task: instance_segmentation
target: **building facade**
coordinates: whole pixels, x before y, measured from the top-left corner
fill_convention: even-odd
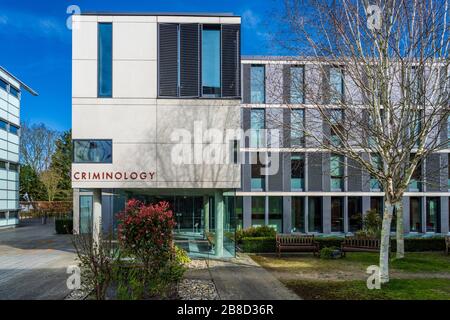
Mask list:
[[[315,136],[320,136],[327,130],[326,123],[320,123],[321,115],[306,91],[301,90],[305,83],[320,83],[321,91],[337,83],[345,99],[359,100],[354,90],[342,85],[341,79],[333,82],[333,68],[328,69],[329,75],[323,78],[330,81],[330,85],[323,85],[323,80],[318,78],[317,70],[312,60],[300,61],[287,57],[243,57],[242,62],[243,85],[242,104],[242,121],[244,130],[258,131],[264,129],[278,128],[281,132],[279,142],[275,148],[262,142],[257,135],[246,140],[243,146],[243,157],[250,160],[242,165],[242,187],[236,194],[239,207],[237,211],[237,226],[244,228],[260,225],[269,225],[284,233],[300,232],[326,234],[346,234],[360,230],[362,217],[368,210],[375,209],[381,214],[383,210],[383,193],[376,180],[350,160],[340,156],[334,156],[317,148],[316,140],[306,136],[299,135],[300,130],[286,130],[294,127],[299,123],[311,132],[317,131]],[[416,172],[403,199],[404,229],[407,234],[447,234],[449,230],[449,178],[448,163],[450,150],[443,150],[428,157]],[[276,159],[278,170],[274,175],[260,175],[258,158],[268,150],[277,155]],[[448,141],[448,128],[441,131],[441,141]],[[322,92],[322,96],[328,96],[327,92]],[[395,222],[391,229],[395,232]]]
[[[81,233],[93,230],[101,224],[104,231],[114,231],[116,226],[115,215],[124,208],[126,200],[133,198],[149,202],[168,201],[174,212],[181,244],[190,252],[204,251],[219,256],[234,256],[234,244],[223,234],[234,234],[234,224],[227,213],[228,203],[234,200],[234,190],[240,187],[240,166],[230,152],[234,148],[237,154],[236,138],[226,136],[227,129],[240,129],[240,17],[224,14],[213,15],[191,14],[84,14],[73,17],[73,85],[72,107],[74,156],[72,168],[72,185],[74,189],[74,229]],[[205,238],[214,239],[214,250],[206,250],[212,246],[205,242]]]
[[[19,222],[19,212],[20,208],[19,203],[19,154],[20,132],[20,102],[23,89],[34,95],[38,94],[5,69],[0,66],[0,228],[5,227],[15,227]]]
[[[86,234],[101,226],[104,232],[114,232],[117,225],[115,217],[124,207],[127,199],[140,199],[147,202],[169,201],[177,222],[176,235],[181,245],[192,254],[203,253],[219,256],[234,256],[234,229],[268,224],[283,233],[345,234],[360,230],[362,215],[370,209],[383,210],[383,193],[373,179],[347,159],[336,157],[316,149],[312,140],[299,134],[299,130],[285,130],[300,123],[305,126],[320,119],[320,113],[309,106],[308,96],[291,85],[293,81],[305,83],[312,74],[307,62],[277,57],[246,57],[241,60],[240,17],[224,14],[87,14],[73,16],[73,85],[72,108],[74,156],[72,168],[72,183],[74,190],[74,230]],[[449,233],[449,201],[448,168],[439,172],[438,184],[429,185],[413,180],[404,198],[405,232],[410,233]],[[420,168],[420,176],[426,178],[431,168],[445,166],[448,162],[448,152],[442,152],[430,157]],[[258,130],[277,129],[281,133],[268,144],[260,139]],[[270,152],[273,171],[262,175],[260,157]],[[285,98],[294,108],[284,107]],[[269,119],[279,119],[274,124]]]

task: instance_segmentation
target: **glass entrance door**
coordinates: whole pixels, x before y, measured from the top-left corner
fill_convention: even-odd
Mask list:
[[[176,230],[179,233],[186,233],[203,234],[203,197],[196,197],[178,196],[180,197],[175,197],[173,207],[175,218],[177,223]]]

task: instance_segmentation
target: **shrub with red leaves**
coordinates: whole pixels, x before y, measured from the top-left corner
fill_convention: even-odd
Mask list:
[[[132,199],[127,202],[125,210],[118,215],[119,228],[118,229],[118,237],[121,247],[140,260],[144,265],[148,272],[158,271],[172,256],[173,252],[173,229],[175,225],[175,220],[167,202],[161,202],[157,204],[151,204],[147,205],[137,200]]]

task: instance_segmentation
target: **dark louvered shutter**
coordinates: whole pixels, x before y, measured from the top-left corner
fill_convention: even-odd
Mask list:
[[[159,96],[166,97],[177,97],[178,93],[178,64],[177,60],[178,52],[178,24],[159,24],[159,75]]]
[[[425,167],[426,175],[426,191],[435,192],[441,191],[440,190],[440,177],[441,169],[440,158],[440,154],[436,153],[432,154],[431,154],[426,157]]]
[[[199,97],[199,24],[181,24],[180,27],[180,97]]]
[[[222,97],[240,97],[240,25],[232,25],[224,24],[222,27],[222,88]]]
[[[249,98],[251,97],[250,90],[250,71],[251,65],[249,64],[243,64],[242,68],[243,76],[243,101],[244,104],[249,104],[251,99]]]

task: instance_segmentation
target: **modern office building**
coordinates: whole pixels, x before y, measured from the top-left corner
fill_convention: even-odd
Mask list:
[[[255,159],[269,150],[278,162],[276,174],[260,175],[260,161],[248,161],[242,167],[242,187],[236,194],[240,208],[237,212],[237,228],[259,225],[270,225],[282,233],[300,232],[324,234],[345,234],[361,230],[362,215],[372,208],[383,214],[383,195],[378,182],[353,161],[317,148],[317,141],[309,135],[302,135],[300,130],[286,130],[301,125],[311,132],[318,130],[316,136],[325,136],[325,132],[330,132],[329,124],[321,119],[321,113],[314,107],[316,102],[305,88],[305,84],[318,85],[319,95],[327,98],[331,86],[337,84],[337,89],[346,101],[362,100],[349,85],[344,87],[345,75],[332,66],[320,70],[328,70],[328,75],[318,74],[317,62],[311,59],[298,60],[292,57],[242,57],[243,90],[242,99],[242,122],[244,130],[255,132],[265,129],[278,128],[282,134],[275,148],[255,135],[246,141],[242,149],[246,158]],[[447,234],[449,230],[449,198],[450,192],[448,162],[450,150],[443,150],[429,156],[415,172],[403,199],[404,229],[407,234]],[[448,128],[443,128],[440,139],[444,142],[448,140]],[[395,231],[395,221],[391,229]],[[332,101],[325,102],[332,106]]]
[[[214,240],[214,254],[218,256],[234,256],[234,242],[223,234],[234,234],[234,223],[230,222],[226,202],[234,200],[234,191],[240,187],[240,165],[233,155],[238,153],[236,138],[226,136],[226,129],[240,129],[240,17],[227,14],[117,14],[87,13],[73,17],[73,60],[72,107],[74,156],[72,168],[72,185],[74,189],[74,228],[80,232],[87,232],[99,224],[100,218],[104,231],[113,230],[115,226],[114,215],[124,208],[126,199],[135,198],[150,202],[170,201],[177,220],[177,234],[189,252],[209,251],[207,242],[201,241],[206,233]]]
[[[88,232],[101,223],[104,232],[115,231],[115,214],[123,210],[126,200],[134,198],[149,202],[169,201],[177,221],[176,236],[185,249],[192,253],[205,253],[220,256],[234,256],[234,229],[260,225],[269,225],[284,233],[299,232],[326,234],[343,234],[356,231],[361,227],[361,217],[369,209],[383,210],[383,193],[370,176],[347,160],[317,149],[312,140],[299,134],[299,130],[289,132],[284,129],[300,123],[305,126],[320,119],[320,113],[312,108],[306,93],[291,85],[293,80],[304,84],[313,75],[307,59],[302,61],[284,57],[240,57],[240,17],[227,14],[125,14],[87,13],[73,17],[73,90],[72,109],[74,156],[72,168],[72,183],[74,190],[74,229],[80,233]],[[405,232],[410,233],[449,233],[449,202],[448,169],[441,170],[437,185],[421,184],[421,177],[430,178],[430,169],[448,164],[448,154],[444,152],[432,156],[423,164],[404,198]],[[278,128],[282,135],[268,144],[260,139],[258,130]],[[270,151],[272,172],[262,174],[260,158]],[[334,83],[341,83],[346,79],[334,79],[341,74],[330,69]],[[215,239],[212,251],[205,239]],[[268,118],[279,119],[278,123],[271,123]],[[287,99],[293,108],[285,108]]]
[[[19,219],[18,213],[20,208],[19,203],[19,151],[20,129],[20,117],[21,99],[22,91],[25,90],[33,95],[37,95],[37,93],[5,69],[0,66],[0,228],[17,226]]]

